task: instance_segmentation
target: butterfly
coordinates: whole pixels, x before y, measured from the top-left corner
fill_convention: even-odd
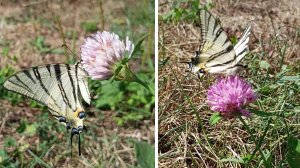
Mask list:
[[[200,10],[199,14],[201,35],[200,45],[198,51],[196,51],[195,57],[191,58],[191,62],[183,62],[188,63],[189,69],[200,77],[207,73],[216,74],[232,75],[237,73],[241,68],[245,68],[245,65],[240,64],[241,61],[245,56],[248,52],[248,46],[249,38],[251,31],[251,24],[248,25],[243,34],[235,46],[234,47],[223,28],[221,27],[219,19],[217,19],[209,12],[205,10]]]
[[[72,137],[78,133],[79,137],[84,128],[83,121],[85,117],[85,112],[83,108],[81,102],[82,98],[86,103],[90,104],[91,99],[87,83],[87,74],[81,66],[80,62],[75,63],[74,65],[64,64],[50,64],[43,66],[32,67],[32,68],[21,71],[8,78],[4,83],[4,87],[9,90],[25,96],[30,98],[48,107],[48,109],[54,118],[55,118],[66,126],[67,130],[71,129],[71,147],[72,145]],[[79,155],[81,155],[80,144],[80,136],[78,140]]]

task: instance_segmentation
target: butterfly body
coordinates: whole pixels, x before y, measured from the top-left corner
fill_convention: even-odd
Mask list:
[[[248,51],[248,45],[250,32],[251,28],[251,24],[246,28],[243,35],[234,47],[223,28],[221,26],[219,20],[215,18],[212,14],[205,10],[201,10],[199,13],[200,24],[201,30],[201,40],[199,49],[196,53],[195,57],[191,59],[191,62],[187,62],[192,72],[201,76],[206,73],[230,75],[238,73],[240,69],[244,66],[240,63]]]

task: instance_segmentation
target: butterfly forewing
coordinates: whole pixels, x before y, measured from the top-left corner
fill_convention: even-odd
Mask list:
[[[201,14],[200,15],[201,37],[203,42],[200,47],[200,52],[203,53],[208,53],[206,54],[212,56],[222,51],[226,51],[231,49],[229,48],[233,48],[232,44],[228,38],[228,37],[226,33],[221,26],[219,20],[215,18],[212,14],[205,10],[201,10],[199,14]]]
[[[196,73],[201,70],[207,72],[215,74],[227,74],[235,73],[237,69],[238,64],[243,58],[247,52],[250,32],[251,26],[247,27],[242,37],[239,41],[236,46],[233,46],[223,28],[221,27],[219,19],[217,19],[209,12],[205,10],[200,10],[199,13],[200,30],[201,34],[201,40],[199,50],[199,57],[198,62],[193,62],[194,66],[191,70]]]
[[[30,69],[18,72],[4,82],[4,87],[10,90],[26,96],[35,100],[45,105],[49,108],[52,113],[57,112],[57,113],[52,115],[58,115],[66,116],[75,112],[78,108],[82,109],[78,92],[80,92],[84,99],[88,104],[90,101],[90,95],[87,86],[86,76],[84,71],[77,64],[73,65],[63,64],[50,64],[50,65],[34,67]]]

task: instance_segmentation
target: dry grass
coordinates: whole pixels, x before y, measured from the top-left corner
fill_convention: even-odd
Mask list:
[[[211,75],[206,76],[203,81],[199,81],[197,77],[187,72],[187,65],[178,63],[181,61],[189,61],[198,47],[200,35],[199,28],[191,24],[183,22],[175,23],[170,23],[159,20],[159,61],[162,62],[169,59],[165,65],[159,67],[159,150],[159,167],[243,167],[242,164],[231,162],[221,162],[220,160],[224,158],[239,158],[251,153],[256,148],[251,140],[249,135],[242,126],[242,123],[236,120],[228,120],[222,121],[214,126],[209,126],[209,120],[212,113],[206,105],[206,92],[209,85],[213,82],[215,77]],[[283,64],[296,67],[299,63],[300,59],[300,41],[298,36],[300,19],[300,8],[296,0],[292,1],[265,1],[253,0],[245,2],[239,1],[232,1],[218,0],[213,2],[217,5],[210,11],[215,15],[219,17],[223,26],[230,36],[235,35],[239,37],[250,20],[254,21],[252,32],[250,39],[250,48],[251,54],[247,56],[246,61],[252,67],[254,63],[249,63],[255,59],[267,60],[271,65],[271,69],[270,73],[275,75],[279,70],[279,65],[282,57],[278,51],[285,43],[287,46],[284,56]],[[275,124],[274,129],[277,133],[268,132],[263,144],[263,148],[272,150],[274,165],[280,165],[280,161],[284,158],[285,142],[286,135],[279,135],[284,130]],[[266,125],[266,121],[254,116],[247,121],[256,132],[256,136],[261,136]],[[159,15],[162,16],[170,11],[172,7],[172,1],[159,0]],[[252,81],[259,78],[262,79],[263,74],[255,72],[251,69],[243,73],[244,77],[248,78]],[[299,114],[288,119],[292,123],[297,124]],[[252,166],[258,166],[258,162],[252,162]],[[296,96],[299,98],[295,102],[299,104],[300,97]],[[293,129],[300,130],[296,125]],[[258,104],[252,106],[257,109]],[[265,100],[262,98],[261,103]],[[199,118],[196,117],[198,112]]]

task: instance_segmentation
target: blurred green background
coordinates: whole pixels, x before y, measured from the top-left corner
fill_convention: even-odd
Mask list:
[[[87,114],[84,124],[88,126],[88,131],[82,134],[82,156],[80,157],[75,154],[70,158],[70,148],[69,135],[64,126],[56,121],[44,107],[33,101],[4,89],[2,85],[6,78],[18,71],[29,67],[51,63],[74,63],[78,58],[70,53],[66,54],[61,45],[65,42],[76,55],[80,57],[80,47],[83,43],[85,38],[94,32],[104,30],[116,33],[123,39],[127,37],[136,44],[144,35],[148,35],[134,57],[130,62],[131,67],[138,77],[154,86],[154,0],[146,0],[138,1],[128,0],[120,1],[114,0],[110,1],[92,0],[88,1],[70,0],[36,1],[0,1],[0,143],[0,167],[116,167],[154,167],[154,97],[142,86],[136,83],[100,81],[89,80],[89,86],[92,97],[92,104],[84,107]],[[77,153],[77,145],[76,142],[73,146],[73,153]]]

